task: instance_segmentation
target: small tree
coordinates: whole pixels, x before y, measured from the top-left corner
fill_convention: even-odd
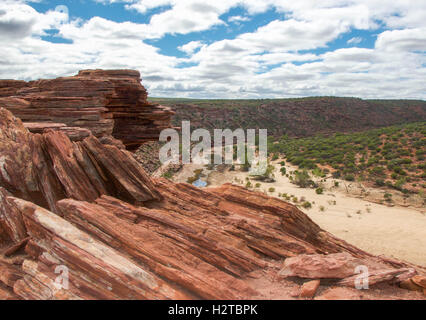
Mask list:
[[[313,182],[312,181],[310,178],[309,174],[306,169],[302,171],[295,171],[295,176],[293,180],[294,183],[300,187],[305,188],[306,188],[312,185]]]

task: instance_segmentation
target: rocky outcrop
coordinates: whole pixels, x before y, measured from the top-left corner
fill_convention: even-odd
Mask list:
[[[117,251],[88,235],[57,215],[33,204],[19,199],[10,199],[22,213],[31,241],[27,251],[34,260],[26,259],[21,266],[25,276],[14,283],[14,292],[24,298],[31,299],[95,299],[178,299],[189,298],[186,294],[180,292],[154,274],[145,270],[125,257]],[[57,288],[55,269],[59,266],[63,266],[69,271],[70,281],[68,288]]]
[[[366,262],[365,260],[359,259],[347,253],[336,253],[338,254],[320,255],[301,255],[291,258],[285,260],[284,267],[281,271],[280,275],[284,277],[296,277],[313,279],[318,278],[343,279],[351,276],[355,274],[355,269],[357,266],[372,265],[371,261]],[[383,268],[383,265],[379,265],[379,268]]]
[[[402,280],[399,287],[401,287],[408,290],[414,291],[425,292],[426,290],[426,276],[418,275],[416,275],[411,278]]]
[[[0,134],[0,185],[16,196],[33,202],[56,212],[56,202],[65,198],[71,198],[84,201],[93,201],[102,195],[110,195],[134,203],[161,198],[148,176],[133,157],[126,151],[111,145],[102,145],[98,139],[92,135],[82,141],[72,142],[63,132],[50,130],[44,134],[31,134],[26,130],[21,121],[4,109],[0,109],[0,124],[5,128]]]
[[[279,274],[282,277],[295,277],[311,279],[342,279],[336,282],[336,283],[342,286],[355,287],[360,276],[365,276],[366,282],[370,286],[385,282],[400,282],[404,279],[408,279],[417,274],[416,270],[407,265],[403,267],[390,264],[381,258],[371,256],[358,258],[346,252],[334,253],[326,255],[321,254],[301,255],[286,259],[284,263],[284,267]]]
[[[147,103],[147,92],[140,82],[140,75],[138,71],[128,70],[83,70],[77,76],[46,80],[41,80],[28,82],[8,80],[0,80],[0,106],[8,109],[25,123],[31,123],[28,127],[30,131],[37,133],[46,128],[62,126],[62,131],[69,135],[73,140],[83,140],[87,135],[88,129],[98,138],[112,136],[116,139],[121,140],[128,149],[135,150],[143,143],[147,141],[158,140],[159,134],[163,129],[170,127],[171,117],[173,113],[169,108]]]
[[[372,256],[324,231],[295,206],[273,198],[229,184],[219,188],[202,190],[187,184],[175,184],[165,179],[150,179],[129,152],[112,145],[105,145],[92,135],[74,143],[61,131],[49,130],[41,134],[32,134],[7,110],[1,108],[0,113],[0,209],[0,298],[11,299],[225,299],[277,298],[260,286],[278,286],[277,296],[282,296],[291,280],[278,278],[283,262],[304,255],[326,257],[344,253],[348,260],[363,261],[375,258],[384,270],[398,269],[389,262]],[[395,286],[407,298],[419,298],[420,293],[407,291]],[[348,270],[343,276],[352,276]]]
[[[65,124],[58,123],[38,122],[36,123],[28,122],[23,124],[30,132],[35,133],[42,133],[48,130],[59,131],[63,132],[69,137],[71,141],[80,141],[87,137],[91,136],[91,131],[87,129],[78,127],[69,127]],[[110,143],[105,143],[108,144]]]

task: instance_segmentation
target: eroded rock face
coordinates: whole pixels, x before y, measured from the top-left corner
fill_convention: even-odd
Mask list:
[[[0,109],[0,149],[2,158],[0,189],[0,298],[9,299],[247,299],[255,297],[269,298],[260,294],[252,279],[273,286],[284,260],[296,259],[302,255],[327,256],[344,253],[348,260],[366,260],[372,256],[325,232],[296,207],[282,201],[229,184],[219,188],[202,190],[187,184],[176,184],[164,179],[152,179],[147,175],[129,152],[113,145],[105,145],[92,135],[74,143],[64,132],[51,130],[40,134],[31,134],[8,110]],[[67,286],[57,284],[58,269],[68,273]],[[388,271],[394,267],[383,259],[382,263]],[[324,270],[336,269],[333,263],[331,267],[323,264]],[[348,271],[341,277],[353,275]]]
[[[84,128],[76,127],[69,127],[65,124],[58,123],[38,122],[36,123],[28,122],[23,124],[30,132],[35,133],[41,133],[45,132],[49,130],[54,131],[59,131],[65,133],[69,137],[71,141],[80,141],[87,137],[88,137],[92,134],[90,130]],[[104,143],[107,144],[113,144],[111,143]]]
[[[188,296],[176,290],[153,274],[148,272],[113,249],[90,236],[55,214],[26,201],[11,198],[11,200],[19,209],[22,214],[29,234],[32,239],[32,258],[38,259],[37,261],[27,260],[23,262],[22,270],[29,276],[19,280],[14,284],[14,292],[23,297],[31,299],[76,298],[129,299],[181,299],[188,298]],[[70,288],[57,289],[54,283],[56,266],[65,266],[70,272],[71,284]],[[43,290],[34,289],[33,283],[42,283]],[[82,285],[86,290],[81,290]]]
[[[89,130],[98,138],[112,135],[116,139],[121,140],[128,149],[135,150],[144,142],[158,140],[159,134],[163,129],[170,127],[170,120],[173,113],[169,108],[162,106],[147,103],[147,92],[140,82],[140,72],[132,70],[82,70],[77,76],[60,78],[49,80],[41,80],[28,82],[8,80],[0,80],[0,106],[8,109],[24,122],[35,123],[39,124],[27,126],[31,131],[36,133],[43,127],[42,123],[62,124],[69,129],[64,130],[74,140],[86,138],[84,129]],[[71,130],[70,128],[82,128],[82,130],[75,129]]]
[[[341,279],[355,275],[355,267],[364,265],[364,262],[347,253],[336,253],[338,254],[320,255],[300,255],[296,257],[287,259],[285,260],[284,267],[280,274],[284,277],[292,277],[297,276],[297,277],[313,279],[320,278]]]
[[[310,279],[344,279],[337,282],[339,285],[355,287],[357,278],[364,273],[370,285],[393,280],[399,277],[402,279],[405,275],[410,277],[417,272],[413,268],[390,265],[383,259],[367,255],[357,257],[347,252],[338,252],[340,253],[320,254],[302,254],[285,260],[283,269],[279,272],[281,277],[296,277]]]
[[[126,151],[111,145],[104,145],[95,137],[91,135],[82,141],[72,142],[67,135],[60,131],[51,130],[43,134],[30,134],[24,126],[22,122],[5,109],[0,109],[0,125],[4,125],[4,130],[0,130],[0,185],[14,195],[23,199],[28,200],[56,212],[56,202],[65,198],[93,201],[102,195],[109,195],[135,203],[161,198],[148,176],[133,157]]]

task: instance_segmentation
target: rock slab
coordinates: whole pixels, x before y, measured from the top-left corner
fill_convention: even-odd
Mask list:
[[[135,150],[144,142],[158,140],[159,135],[162,130],[171,127],[171,117],[174,113],[169,107],[147,103],[147,92],[141,84],[140,72],[132,70],[82,70],[76,76],[26,82],[22,81],[0,80],[0,106],[11,111],[25,123],[29,123],[28,128],[33,132],[41,131],[43,127],[50,128],[62,123],[64,132],[68,134],[73,140],[80,140],[87,136],[87,130],[91,132],[98,138],[110,136],[122,141],[128,150]]]

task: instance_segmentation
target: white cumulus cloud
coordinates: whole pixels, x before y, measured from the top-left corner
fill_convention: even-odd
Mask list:
[[[346,42],[349,44],[358,44],[362,42],[364,40],[360,37],[354,37],[350,39]]]
[[[78,70],[88,68],[132,68],[140,71],[151,96],[166,96],[212,98],[292,97],[296,96],[323,95],[357,96],[367,98],[426,98],[424,83],[426,76],[426,0],[394,0],[385,4],[383,0],[297,0],[232,0],[208,2],[200,0],[96,0],[106,5],[118,2],[133,13],[149,16],[146,24],[133,21],[116,22],[104,17],[94,16],[86,20],[70,16],[53,8],[46,12],[39,12],[31,7],[31,1],[3,0],[0,5],[0,78],[34,79],[75,74]],[[234,36],[206,39],[203,31],[211,31],[222,26],[238,28],[240,22],[250,23],[258,13],[263,13],[272,8],[279,17],[263,22],[257,29]],[[154,40],[172,34],[177,40],[176,49],[186,54],[183,59],[161,51]],[[351,36],[352,30],[362,30],[373,35],[378,32],[375,44],[372,48],[359,48],[354,46],[364,40],[357,36]],[[348,35],[350,48],[337,48],[333,42]],[[47,40],[52,33],[59,39],[64,38],[68,43],[54,43]],[[244,12],[232,15],[230,10],[239,7]]]

